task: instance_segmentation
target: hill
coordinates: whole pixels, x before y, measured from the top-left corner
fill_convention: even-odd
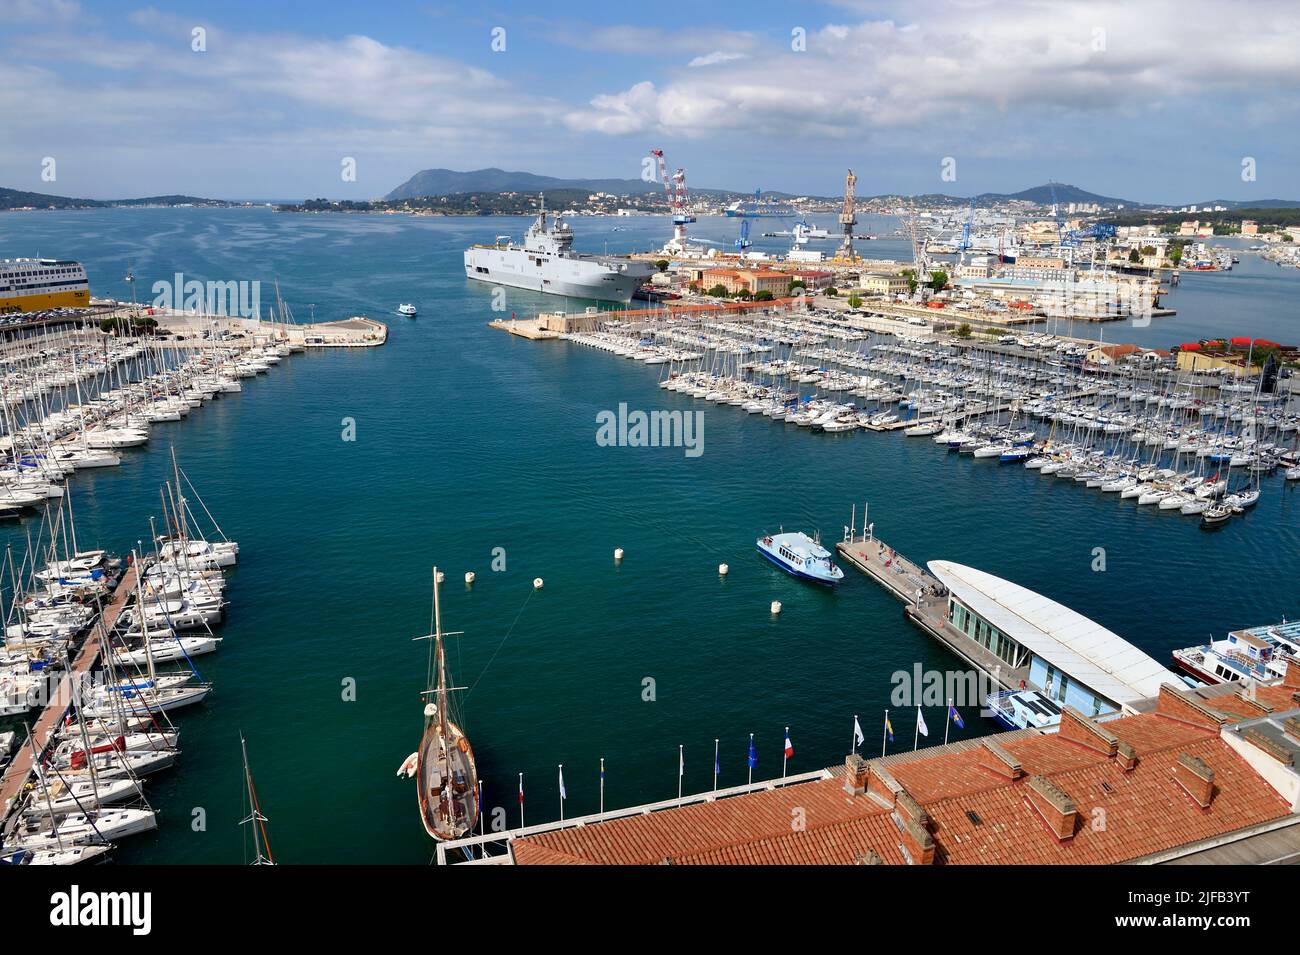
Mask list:
[[[435,196],[478,193],[523,192],[533,193],[566,190],[609,193],[616,195],[637,195],[663,192],[663,184],[635,179],[600,178],[596,179],[568,179],[492,167],[471,171],[459,171],[441,168],[420,171],[382,198],[393,201]],[[752,195],[752,190],[726,190],[691,186],[689,192],[702,195],[743,197]],[[793,199],[793,193],[765,192],[763,196],[776,199]]]
[[[223,201],[190,196],[174,195],[115,200],[96,200],[68,197],[23,191],[0,187],[0,210],[9,210],[25,208],[50,209],[105,208],[127,206],[186,206],[191,205],[214,206],[230,205]]]

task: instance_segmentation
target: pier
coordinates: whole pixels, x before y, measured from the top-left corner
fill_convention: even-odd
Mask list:
[[[1029,665],[1014,667],[948,623],[946,589],[932,574],[888,545],[869,530],[865,537],[852,536],[836,544],[836,549],[845,560],[905,604],[905,616],[965,662],[987,675],[1003,689],[1014,689],[1029,678]]]
[[[61,672],[45,706],[31,729],[31,739],[37,740],[37,749],[42,755],[69,707],[79,679],[98,663],[104,638],[111,632],[136,587],[136,568],[134,563],[126,569],[109,603],[96,621],[68,671]],[[7,818],[12,805],[16,804],[32,773],[34,757],[31,741],[24,740],[0,780],[0,820]]]

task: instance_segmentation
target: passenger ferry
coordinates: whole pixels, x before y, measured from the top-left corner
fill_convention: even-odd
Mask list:
[[[64,307],[88,308],[90,297],[87,277],[84,267],[77,261],[21,258],[0,260],[0,314],[19,314]]]
[[[1173,651],[1173,656],[1178,667],[1197,679],[1210,684],[1216,684],[1241,680],[1272,681],[1284,677],[1289,660],[1300,654],[1300,622],[1284,622],[1279,624],[1255,627],[1231,632],[1226,639]]]
[[[816,540],[800,532],[764,536],[756,541],[757,549],[777,566],[794,576],[832,586],[843,578],[843,571],[831,561],[829,552]]]

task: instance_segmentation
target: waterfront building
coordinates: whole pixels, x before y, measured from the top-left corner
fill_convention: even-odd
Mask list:
[[[868,295],[889,297],[909,293],[909,283],[906,277],[895,273],[863,272],[860,277],[858,284],[859,288]]]
[[[711,268],[702,270],[700,284],[705,291],[720,284],[730,295],[743,291],[752,295],[762,291],[768,291],[776,295],[785,295],[792,277],[784,272],[771,270]]]
[[[947,591],[946,626],[968,637],[1005,663],[1007,671],[1025,671],[1025,686],[1040,692],[1059,706],[1071,706],[1090,717],[1116,713],[1142,699],[1156,696],[1164,684],[1183,686],[1179,676],[1113,632],[1065,606],[1014,583],[959,563],[936,560],[926,566]]]

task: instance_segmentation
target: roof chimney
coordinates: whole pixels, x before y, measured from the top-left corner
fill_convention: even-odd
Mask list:
[[[902,791],[902,787],[887,769],[878,764],[872,764],[870,770],[867,781],[867,789],[868,795],[875,799],[882,805],[886,807],[893,807],[896,803],[898,794]]]
[[[1026,775],[1020,763],[1012,754],[999,744],[986,738],[982,743],[982,750],[980,756],[980,766],[1010,780],[1017,780]]]
[[[1029,801],[1059,841],[1065,841],[1073,837],[1079,816],[1075,803],[1065,792],[1045,777],[1035,776],[1028,780]]]
[[[1218,731],[1228,721],[1226,717],[1207,708],[1201,701],[1169,684],[1162,684],[1159,690],[1156,711],[1160,715],[1186,723]]]
[[[1175,780],[1202,809],[1210,807],[1215,791],[1213,770],[1201,758],[1185,753],[1180,753],[1174,769]]]
[[[1059,732],[1061,738],[1073,741],[1109,757],[1116,754],[1119,739],[1111,732],[1087,717],[1073,706],[1065,706],[1062,710]]]
[[[1283,686],[1295,690],[1300,690],[1300,663],[1293,659],[1288,661],[1283,680]]]
[[[935,851],[935,845],[932,834],[914,819],[903,830],[901,847],[904,855],[912,865],[934,865]]]
[[[863,795],[866,790],[868,771],[867,763],[858,754],[854,753],[847,756],[845,763],[846,775],[844,786],[844,790],[851,795]]]
[[[1127,772],[1131,771],[1136,768],[1138,760],[1136,751],[1132,745],[1125,741],[1120,741],[1117,745],[1116,758],[1117,764],[1122,771]]]

